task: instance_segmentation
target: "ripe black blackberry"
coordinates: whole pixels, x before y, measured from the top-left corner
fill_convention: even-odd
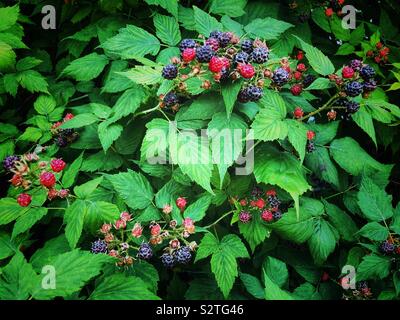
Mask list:
[[[316,77],[313,75],[309,74],[305,76],[303,80],[303,87],[305,87],[305,88],[309,86],[315,81]]]
[[[11,171],[14,167],[15,162],[20,160],[20,157],[15,155],[9,155],[11,156],[7,156],[3,161],[3,166],[6,171]]]
[[[247,91],[247,95],[249,98],[249,100],[254,102],[259,101],[262,97],[263,93],[263,89],[256,86],[251,85],[245,90]]]
[[[275,70],[272,76],[272,80],[276,85],[281,86],[288,82],[289,78],[289,72],[286,70],[282,68],[279,68]]]
[[[175,259],[174,255],[173,255],[169,253],[163,253],[160,258],[164,266],[168,268],[172,268],[175,264]]]
[[[237,63],[247,63],[249,60],[249,54],[243,51],[238,52],[236,55],[235,54],[234,61]]]
[[[374,79],[370,79],[366,81],[363,84],[364,93],[365,92],[369,92],[373,91],[377,88],[377,84],[375,80]]]
[[[223,32],[219,34],[217,38],[219,42],[221,47],[226,47],[229,43],[231,41],[232,37],[233,36],[231,32]]]
[[[242,103],[246,103],[250,101],[250,98],[246,89],[241,89],[239,92],[238,97],[238,101]]]
[[[360,82],[354,81],[350,82],[349,82],[346,84],[344,89],[347,95],[351,97],[355,97],[361,94],[363,90],[363,86]]]
[[[173,92],[171,91],[164,96],[163,101],[164,105],[168,107],[171,107],[179,103],[179,99],[177,95]]]
[[[196,57],[199,62],[209,62],[214,55],[214,52],[211,46],[207,45],[203,45],[196,50]]]
[[[350,114],[354,114],[355,113],[359,110],[360,106],[360,104],[358,102],[350,100],[345,102],[346,112]]]
[[[77,138],[78,137],[78,133],[73,129],[59,129],[59,130],[54,140],[55,144],[60,147],[65,147],[70,143],[74,142]]]
[[[190,262],[191,258],[192,257],[190,248],[188,246],[184,246],[175,251],[175,258],[178,263],[186,264],[186,263]]]
[[[376,73],[374,68],[369,65],[364,65],[360,70],[360,75],[364,80],[368,80],[374,77]]]
[[[229,76],[229,69],[225,67],[223,68],[222,69],[220,73],[221,75],[221,79],[219,80],[226,80]]]
[[[282,215],[282,214],[279,210],[275,212],[273,212],[273,215],[275,221],[276,221],[280,219],[281,219]]]
[[[211,38],[213,38],[218,39],[219,37],[222,33],[221,31],[215,30],[211,32],[209,36]]]
[[[185,49],[190,48],[194,48],[196,47],[196,43],[195,40],[191,39],[183,39],[180,44],[179,47],[181,52],[183,52]]]
[[[100,240],[100,239],[93,242],[91,248],[91,252],[95,254],[104,253],[108,252],[107,251],[107,244],[104,240]]]
[[[253,41],[249,39],[247,39],[243,41],[241,45],[241,49],[245,52],[249,54],[253,51]]]
[[[174,79],[176,78],[178,74],[178,70],[177,66],[173,64],[168,64],[170,65],[166,65],[162,70],[162,74],[163,78],[170,80]]]
[[[270,207],[275,208],[280,207],[278,206],[282,203],[281,202],[275,194],[275,196],[269,195],[271,196],[268,196],[267,200],[269,204]]]
[[[140,259],[142,259],[146,260],[151,258],[153,254],[152,249],[148,243],[142,243],[139,248],[137,255]]]
[[[387,240],[385,240],[385,241],[381,243],[380,248],[381,252],[385,254],[390,254],[394,252],[395,246]]]
[[[258,47],[254,49],[250,56],[251,56],[252,61],[259,64],[265,63],[268,59],[269,52],[268,48],[264,47]]]
[[[310,140],[307,141],[306,149],[308,153],[310,153],[314,152],[316,148],[314,142]]]
[[[353,70],[358,71],[361,69],[362,65],[363,64],[361,60],[355,59],[354,59],[350,61],[349,65]]]

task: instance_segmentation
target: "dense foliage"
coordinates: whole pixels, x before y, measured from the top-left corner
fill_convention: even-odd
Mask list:
[[[400,35],[395,23],[400,7],[395,1],[368,2],[358,1],[295,1],[86,0],[22,1],[0,1],[0,132],[1,189],[0,210],[0,299],[317,299],[398,299],[400,292],[400,217],[399,192],[400,110],[398,106],[400,83]],[[357,7],[355,30],[341,27],[348,3]],[[55,29],[45,29],[43,19],[53,19],[51,11],[41,10],[46,5],[53,5],[56,15]]]

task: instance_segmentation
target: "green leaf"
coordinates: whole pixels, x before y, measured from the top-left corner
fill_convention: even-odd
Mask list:
[[[19,12],[19,5],[15,5],[11,7],[4,7],[0,8],[0,31],[4,31],[4,30],[8,29],[16,23],[18,18]]]
[[[253,296],[258,299],[264,299],[264,289],[261,284],[258,278],[255,277],[249,274],[244,273],[240,273],[240,278],[242,281],[247,291]]]
[[[31,265],[27,263],[27,262],[22,253],[18,252],[14,256],[11,260],[6,266],[2,268],[2,272],[0,276],[0,300],[24,300],[28,299],[32,290],[36,283],[38,278]]]
[[[321,179],[327,182],[333,184],[337,189],[340,186],[338,170],[332,161],[326,148],[317,146],[315,151],[307,154],[305,158],[305,162],[306,166],[310,169]]]
[[[306,126],[302,123],[298,121],[290,119],[286,120],[286,121],[288,128],[288,139],[298,153],[300,158],[300,159],[301,164],[304,160],[307,141],[307,130]]]
[[[178,15],[178,0],[146,0],[144,1],[150,5],[158,5],[160,6],[170,13],[175,17],[179,16]]]
[[[273,282],[281,288],[285,286],[288,281],[289,277],[289,275],[287,267],[285,263],[278,259],[268,256],[265,260],[263,264],[263,270],[264,274],[270,278]]]
[[[4,198],[0,199],[0,225],[4,225],[9,223],[13,221],[24,214],[25,213],[31,208],[27,207],[22,207],[17,203],[16,199],[10,198]]]
[[[283,290],[268,277],[264,271],[264,275],[265,295],[265,299],[268,300],[294,300],[292,296],[287,292]]]
[[[28,230],[37,222],[44,216],[46,215],[48,211],[47,208],[31,208],[30,210],[23,215],[18,218],[15,224],[13,229],[12,236],[13,239],[18,235]]]
[[[343,43],[338,49],[335,55],[346,55],[344,56],[351,54],[355,51],[355,47],[348,43]]]
[[[155,293],[157,292],[158,283],[159,279],[160,281],[157,269],[150,263],[145,261],[137,261],[137,263],[134,263],[131,267],[128,272],[129,275],[132,275],[141,279],[144,281],[148,289]]]
[[[108,125],[105,121],[98,126],[98,128],[99,138],[103,148],[104,152],[108,152],[107,151],[112,145],[120,136],[123,130],[123,126],[119,124],[112,124]]]
[[[255,19],[245,26],[244,30],[253,37],[258,37],[262,39],[269,40],[274,40],[278,38],[284,31],[294,26],[292,24],[282,21],[269,17],[263,19],[259,18]]]
[[[362,227],[359,231],[358,233],[362,236],[368,239],[375,241],[383,241],[387,239],[389,235],[389,231],[388,229],[377,222],[370,222]]]
[[[196,31],[205,36],[208,37],[211,32],[215,30],[222,30],[222,25],[216,19],[197,7],[193,5],[194,14],[194,18]]]
[[[243,26],[239,23],[229,17],[230,16],[225,15],[221,17],[221,22],[223,25],[225,30],[233,32],[236,35],[240,37],[242,37],[244,34]]]
[[[54,98],[51,96],[44,95],[40,95],[35,102],[34,105],[35,110],[40,114],[45,115],[49,114],[54,110],[56,106],[56,102]]]
[[[252,124],[252,128],[254,131],[254,138],[265,141],[272,141],[278,139],[285,139],[288,133],[288,127],[287,123],[282,116],[282,111],[275,108],[269,107],[265,107],[257,114]]]
[[[365,30],[364,23],[362,23],[353,31],[352,31],[350,39],[350,43],[353,45],[357,45],[364,40],[365,34]],[[382,10],[381,12],[383,12]]]
[[[129,25],[125,28],[121,28],[116,36],[109,38],[105,43],[101,44],[104,49],[125,59],[131,59],[137,57],[143,57],[148,54],[155,56],[159,52],[160,48],[160,43],[158,39],[154,36],[148,32],[143,29],[133,25]]]
[[[83,161],[83,156],[84,152],[82,152],[64,171],[64,173],[62,179],[62,183],[64,188],[68,188],[72,186],[74,184],[76,177],[77,177]]]
[[[372,221],[380,221],[385,220],[393,216],[392,200],[392,196],[387,194],[387,193],[375,184],[373,182],[370,178],[364,176],[362,180],[360,191],[359,191],[357,196],[358,200],[358,204],[366,218]]]
[[[84,217],[84,227],[90,230],[92,234],[96,234],[100,227],[105,221],[110,223],[117,220],[119,218],[120,212],[119,208],[114,204],[108,202],[102,201],[86,201],[86,205],[87,209],[86,213]]]
[[[336,238],[335,233],[337,232],[329,223],[322,219],[319,219],[314,222],[314,231],[312,235],[308,241],[309,248],[312,255],[316,264],[321,265],[328,257],[334,250],[336,245]]]
[[[298,197],[311,188],[307,182],[299,162],[291,155],[287,153],[278,151],[278,150],[268,145],[264,145],[257,150],[255,155],[254,174],[258,183],[262,183],[276,185],[285,190],[291,195],[295,202],[296,211],[299,215]]]
[[[114,259],[104,254],[93,254],[87,251],[81,251],[78,249],[58,255],[52,257],[48,263],[54,267],[56,278],[56,289],[43,289],[41,283],[42,281],[36,286],[33,292],[33,297],[38,300],[51,299],[57,297],[66,297],[78,291],[91,279],[100,273],[104,264],[108,263],[112,263]],[[48,275],[46,273],[40,276],[42,279]]]
[[[94,52],[92,53],[77,59],[73,61],[63,70],[62,74],[73,77],[76,81],[89,81],[98,77],[108,63],[108,58],[104,55],[100,55]]]
[[[4,232],[0,232],[0,260],[6,259],[7,258],[11,256],[17,251],[13,243],[9,234]]]
[[[228,118],[229,118],[231,114],[236,101],[237,101],[237,97],[242,85],[242,81],[236,81],[222,86],[221,91],[225,105]]]
[[[112,184],[114,188],[129,207],[133,209],[143,209],[149,206],[152,202],[154,196],[152,188],[150,184],[146,178],[141,174],[130,170],[126,172],[113,175],[107,176],[107,178]]]
[[[247,250],[239,238],[235,235],[229,234],[224,237],[219,244],[219,250],[212,255],[211,262],[211,269],[215,276],[217,281],[217,283],[223,294],[226,299],[233,286],[235,279],[238,275],[237,265],[236,258],[247,258],[248,256]]]
[[[239,223],[239,228],[240,232],[249,244],[252,251],[254,252],[255,248],[266,239],[270,235],[271,231],[265,226],[261,220],[260,215],[254,215],[252,220],[247,223]]]
[[[45,78],[38,72],[34,70],[27,70],[18,74],[19,76],[21,86],[29,91],[33,93],[36,92],[41,92],[48,93],[48,84]],[[0,50],[1,52],[1,47]]]
[[[154,24],[156,28],[156,33],[158,37],[165,43],[171,46],[177,45],[181,41],[181,36],[178,23],[176,19],[172,17],[166,16],[160,14],[156,14],[153,18]]]
[[[209,256],[219,251],[219,243],[218,241],[212,233],[208,233],[206,234],[205,234],[200,243],[199,247],[196,252],[196,256],[195,261],[196,262]]]
[[[389,274],[391,265],[391,261],[389,257],[384,257],[373,254],[371,254],[363,257],[362,261],[359,265],[357,269],[357,281],[371,279],[382,279],[386,278]]]
[[[317,78],[312,84],[308,86],[305,90],[322,90],[327,89],[333,87],[333,85],[331,81],[329,79],[325,78]]]
[[[331,33],[331,29],[329,21],[327,16],[325,15],[324,8],[320,7],[316,7],[318,8],[313,8],[311,15],[313,21],[321,28],[326,32],[329,33]]]
[[[350,216],[344,211],[335,205],[331,204],[324,200],[323,201],[324,205],[327,213],[329,217],[329,220],[333,226],[334,226],[341,236],[345,241],[352,242],[356,240],[355,235],[358,231],[358,227]]]
[[[353,175],[356,176],[360,175],[365,168],[375,169],[379,171],[385,171],[392,166],[390,165],[384,165],[380,163],[374,159],[366,152],[361,148],[357,141],[356,141],[350,137],[344,137],[346,138],[336,139],[331,143],[330,148],[330,153],[333,158],[344,170]]]
[[[90,296],[88,300],[159,300],[159,298],[147,288],[146,283],[141,279],[137,277],[131,276],[126,276],[122,274],[113,274],[113,275],[106,277],[97,285],[95,289]]]
[[[87,208],[84,200],[77,199],[71,206],[69,206],[65,212],[64,219],[65,224],[66,222],[65,234],[69,244],[72,249],[75,248],[82,233],[84,221],[85,216],[87,212]]]
[[[210,12],[215,13],[213,14],[226,15],[232,17],[237,17],[241,16],[245,13],[244,8],[246,6],[247,0],[238,0],[233,2],[229,0],[212,0],[210,10]]]
[[[210,195],[205,195],[197,200],[186,208],[184,212],[184,217],[187,218],[191,218],[194,222],[199,221],[203,219],[206,214],[206,212],[211,202],[211,198]]]
[[[377,143],[376,139],[375,130],[372,118],[371,116],[365,108],[361,108],[356,113],[352,115],[352,118],[357,125],[365,132],[370,136],[374,143],[377,148]]]
[[[300,38],[296,36],[294,36],[298,41],[302,50],[306,51],[306,57],[308,60],[312,68],[318,73],[325,76],[334,73],[335,69],[334,66],[327,56],[326,56],[318,49],[312,46],[305,42]]]
[[[113,114],[109,121],[110,122],[114,122],[130,114],[132,114],[140,107],[142,102],[144,102],[147,97],[146,93],[142,86],[135,85],[134,88],[126,90],[118,99],[114,106],[112,110]]]
[[[82,199],[86,199],[87,198],[95,191],[98,186],[102,181],[103,180],[103,176],[99,176],[101,177],[96,178],[78,186],[75,186],[74,188],[74,192],[78,198]]]
[[[343,28],[342,23],[342,19],[340,18],[336,15],[332,15],[329,19],[329,20],[331,27],[332,32],[338,40],[349,41],[351,37],[349,29]]]
[[[118,75],[119,74],[126,77],[135,83],[140,84],[147,84],[147,85],[160,83],[163,79],[161,73],[161,67],[159,68],[155,68],[148,66],[142,66],[138,65],[128,71],[124,72],[118,72]]]
[[[26,70],[31,69],[41,64],[43,61],[38,59],[34,57],[25,57],[17,62],[16,66],[16,70],[18,71],[22,71]]]
[[[65,129],[79,128],[88,126],[98,121],[99,121],[98,117],[91,113],[83,113],[75,116],[71,119],[61,125],[60,128]]]

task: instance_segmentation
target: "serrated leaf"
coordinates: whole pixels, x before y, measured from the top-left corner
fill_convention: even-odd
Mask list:
[[[177,45],[181,41],[181,36],[178,23],[176,19],[172,17],[166,16],[160,14],[156,14],[153,18],[154,24],[156,28],[156,33],[158,37],[165,43],[171,46]]]
[[[81,167],[83,160],[83,152],[64,170],[64,173],[62,179],[62,183],[64,188],[68,188],[72,186],[73,185]]]
[[[160,6],[170,13],[175,17],[179,16],[178,15],[178,0],[146,0],[144,1],[150,5],[158,5]]]
[[[104,122],[99,125],[98,129],[99,137],[101,143],[104,151],[107,152],[107,151],[112,145],[120,136],[123,130],[123,129],[122,125],[118,124],[114,124],[106,125],[108,124]]]
[[[33,93],[36,92],[41,92],[48,93],[48,84],[45,78],[38,72],[34,70],[25,70],[27,71],[23,71],[18,74],[20,83],[22,87]]]
[[[40,114],[45,115],[50,114],[55,108],[57,103],[56,103],[55,99],[51,96],[44,95],[40,95],[36,100],[34,104],[34,107],[36,111]]]
[[[363,257],[362,261],[359,265],[357,269],[357,281],[371,279],[382,279],[386,278],[389,274],[391,265],[391,261],[389,257],[384,257],[373,254],[371,254]]]
[[[323,200],[324,205],[327,213],[329,217],[329,220],[332,224],[337,230],[341,236],[345,241],[352,242],[356,240],[355,235],[358,231],[358,227],[350,216],[344,211],[335,205],[327,202],[328,201]]]
[[[221,24],[213,17],[208,14],[204,11],[195,6],[193,6],[194,14],[195,26],[195,30],[204,35],[208,37],[211,32],[217,30],[222,30],[222,24]]]
[[[89,81],[98,77],[108,63],[108,58],[104,55],[100,55],[94,52],[92,53],[72,61],[63,71],[62,74],[73,77],[76,81]]]
[[[19,5],[15,5],[11,7],[4,7],[0,8],[0,31],[3,31],[9,28],[14,25],[17,21],[19,13]]]
[[[25,213],[31,208],[27,207],[22,207],[17,203],[16,199],[10,198],[4,198],[0,199],[0,225],[4,225],[9,223],[13,221],[24,214]]]
[[[388,229],[377,222],[370,222],[363,226],[358,232],[360,235],[368,239],[375,241],[383,241],[387,239],[389,235],[389,231]]]
[[[16,70],[18,71],[22,71],[26,70],[31,69],[41,64],[43,61],[34,57],[25,57],[17,62],[16,65]],[[1,37],[0,39],[1,41]]]
[[[184,212],[184,218],[190,218],[194,221],[200,221],[206,214],[206,212],[208,208],[211,203],[211,198],[209,195],[205,195],[197,200],[186,208]]]
[[[274,40],[278,38],[284,31],[294,26],[292,24],[279,20],[269,17],[263,19],[259,18],[252,20],[249,24],[244,27],[245,31],[253,37],[258,37],[262,39],[269,40]]]
[[[263,268],[262,269],[265,275],[269,277],[274,283],[280,287],[284,287],[287,282],[289,278],[289,275],[288,270],[286,264],[282,261],[278,259],[268,256],[265,260],[263,264]]]
[[[18,218],[14,226],[12,233],[12,237],[13,239],[18,235],[28,230],[37,222],[44,216],[46,215],[48,211],[47,208],[31,208],[28,212]]]
[[[328,257],[334,250],[336,245],[336,239],[335,232],[337,232],[329,223],[322,219],[319,219],[314,222],[314,231],[312,235],[308,241],[309,248],[314,260],[317,265],[321,265]]]
[[[373,121],[371,116],[365,108],[361,108],[356,113],[351,116],[354,121],[362,130],[368,134],[373,141],[376,147],[377,147],[377,143]]]
[[[229,0],[212,0],[210,10],[210,12],[215,13],[213,14],[226,15],[232,17],[237,17],[241,16],[245,13],[244,8],[246,6],[247,0],[238,0],[233,2]]]
[[[292,296],[287,292],[283,290],[268,277],[264,271],[264,275],[265,295],[265,299],[268,300],[294,300]]]
[[[288,128],[288,139],[299,155],[301,164],[304,160],[307,141],[307,128],[301,122],[294,120],[288,119],[286,121]]]
[[[127,78],[135,83],[140,84],[146,84],[148,85],[160,83],[163,79],[161,73],[161,67],[156,69],[149,66],[137,66],[125,72],[117,72],[121,75],[127,77]]]
[[[240,273],[240,278],[245,286],[247,291],[253,296],[258,299],[264,299],[264,289],[259,280],[259,279],[249,274],[244,273]]]
[[[63,123],[60,127],[63,129],[69,129],[85,127],[90,125],[98,121],[99,121],[98,117],[95,115],[91,113],[83,113],[75,116],[71,119]]]
[[[236,101],[237,101],[237,97],[242,85],[242,81],[236,81],[229,84],[222,86],[221,91],[225,105],[228,118],[229,118],[231,114]]]

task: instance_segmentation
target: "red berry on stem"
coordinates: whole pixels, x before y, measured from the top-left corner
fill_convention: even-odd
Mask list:
[[[342,77],[345,78],[352,78],[354,75],[354,71],[351,67],[345,66],[342,70]]]
[[[182,53],[182,58],[184,62],[189,62],[195,59],[196,55],[196,50],[192,48],[186,48]]]
[[[261,209],[265,207],[265,201],[261,198],[257,200],[255,204],[259,209]]]
[[[266,193],[267,196],[274,196],[272,197],[276,196],[276,191],[273,189],[269,189],[271,190],[267,190]]]
[[[296,80],[300,80],[302,77],[302,73],[298,71],[294,72],[294,77]]]
[[[30,205],[32,199],[31,195],[25,193],[21,193],[17,198],[17,201],[20,206],[25,207],[29,206],[29,203]]]
[[[261,217],[263,221],[269,222],[273,220],[273,214],[272,212],[268,210],[264,210],[262,213]]]
[[[325,14],[327,17],[331,17],[332,16],[334,12],[332,8],[328,8],[325,10]]]
[[[304,54],[303,51],[298,51],[297,56],[296,55],[297,60],[302,60],[304,58]]]
[[[48,188],[52,188],[55,184],[56,183],[56,179],[53,173],[49,172],[42,172],[40,176],[40,183],[44,186]]]
[[[249,79],[253,77],[255,73],[255,71],[252,65],[250,64],[239,64],[238,68],[239,72],[243,78]]]
[[[310,130],[308,130],[307,133],[307,139],[310,140],[314,139],[316,134],[315,133],[314,131]]]
[[[217,73],[221,71],[225,64],[221,58],[214,56],[213,56],[210,61],[209,64],[209,70],[214,73]]]
[[[75,117],[74,116],[72,113],[67,113],[64,117],[64,122],[69,120]]]
[[[298,84],[296,84],[292,86],[290,90],[291,90],[291,93],[295,96],[297,96],[301,94],[302,90],[303,90],[302,85]]]
[[[53,159],[50,164],[51,168],[54,172],[60,172],[65,168],[66,164],[62,159]]]
[[[377,50],[378,49],[381,49],[383,46],[384,45],[380,42],[379,41],[376,45]]]
[[[370,51],[367,51],[366,55],[368,56],[366,57],[373,57],[374,56],[374,52],[372,50],[368,50]]]
[[[293,113],[295,118],[299,119],[299,118],[303,117],[304,113],[305,112],[301,109],[303,108],[297,107],[296,107]]]
[[[187,202],[185,198],[181,197],[179,197],[178,199],[177,197],[176,204],[181,211],[183,211],[186,206]]]
[[[330,277],[328,273],[327,272],[323,272],[323,274],[321,278],[321,281],[324,282],[328,281]]]
[[[301,63],[297,65],[297,71],[303,72],[307,70],[307,69],[304,63]]]

